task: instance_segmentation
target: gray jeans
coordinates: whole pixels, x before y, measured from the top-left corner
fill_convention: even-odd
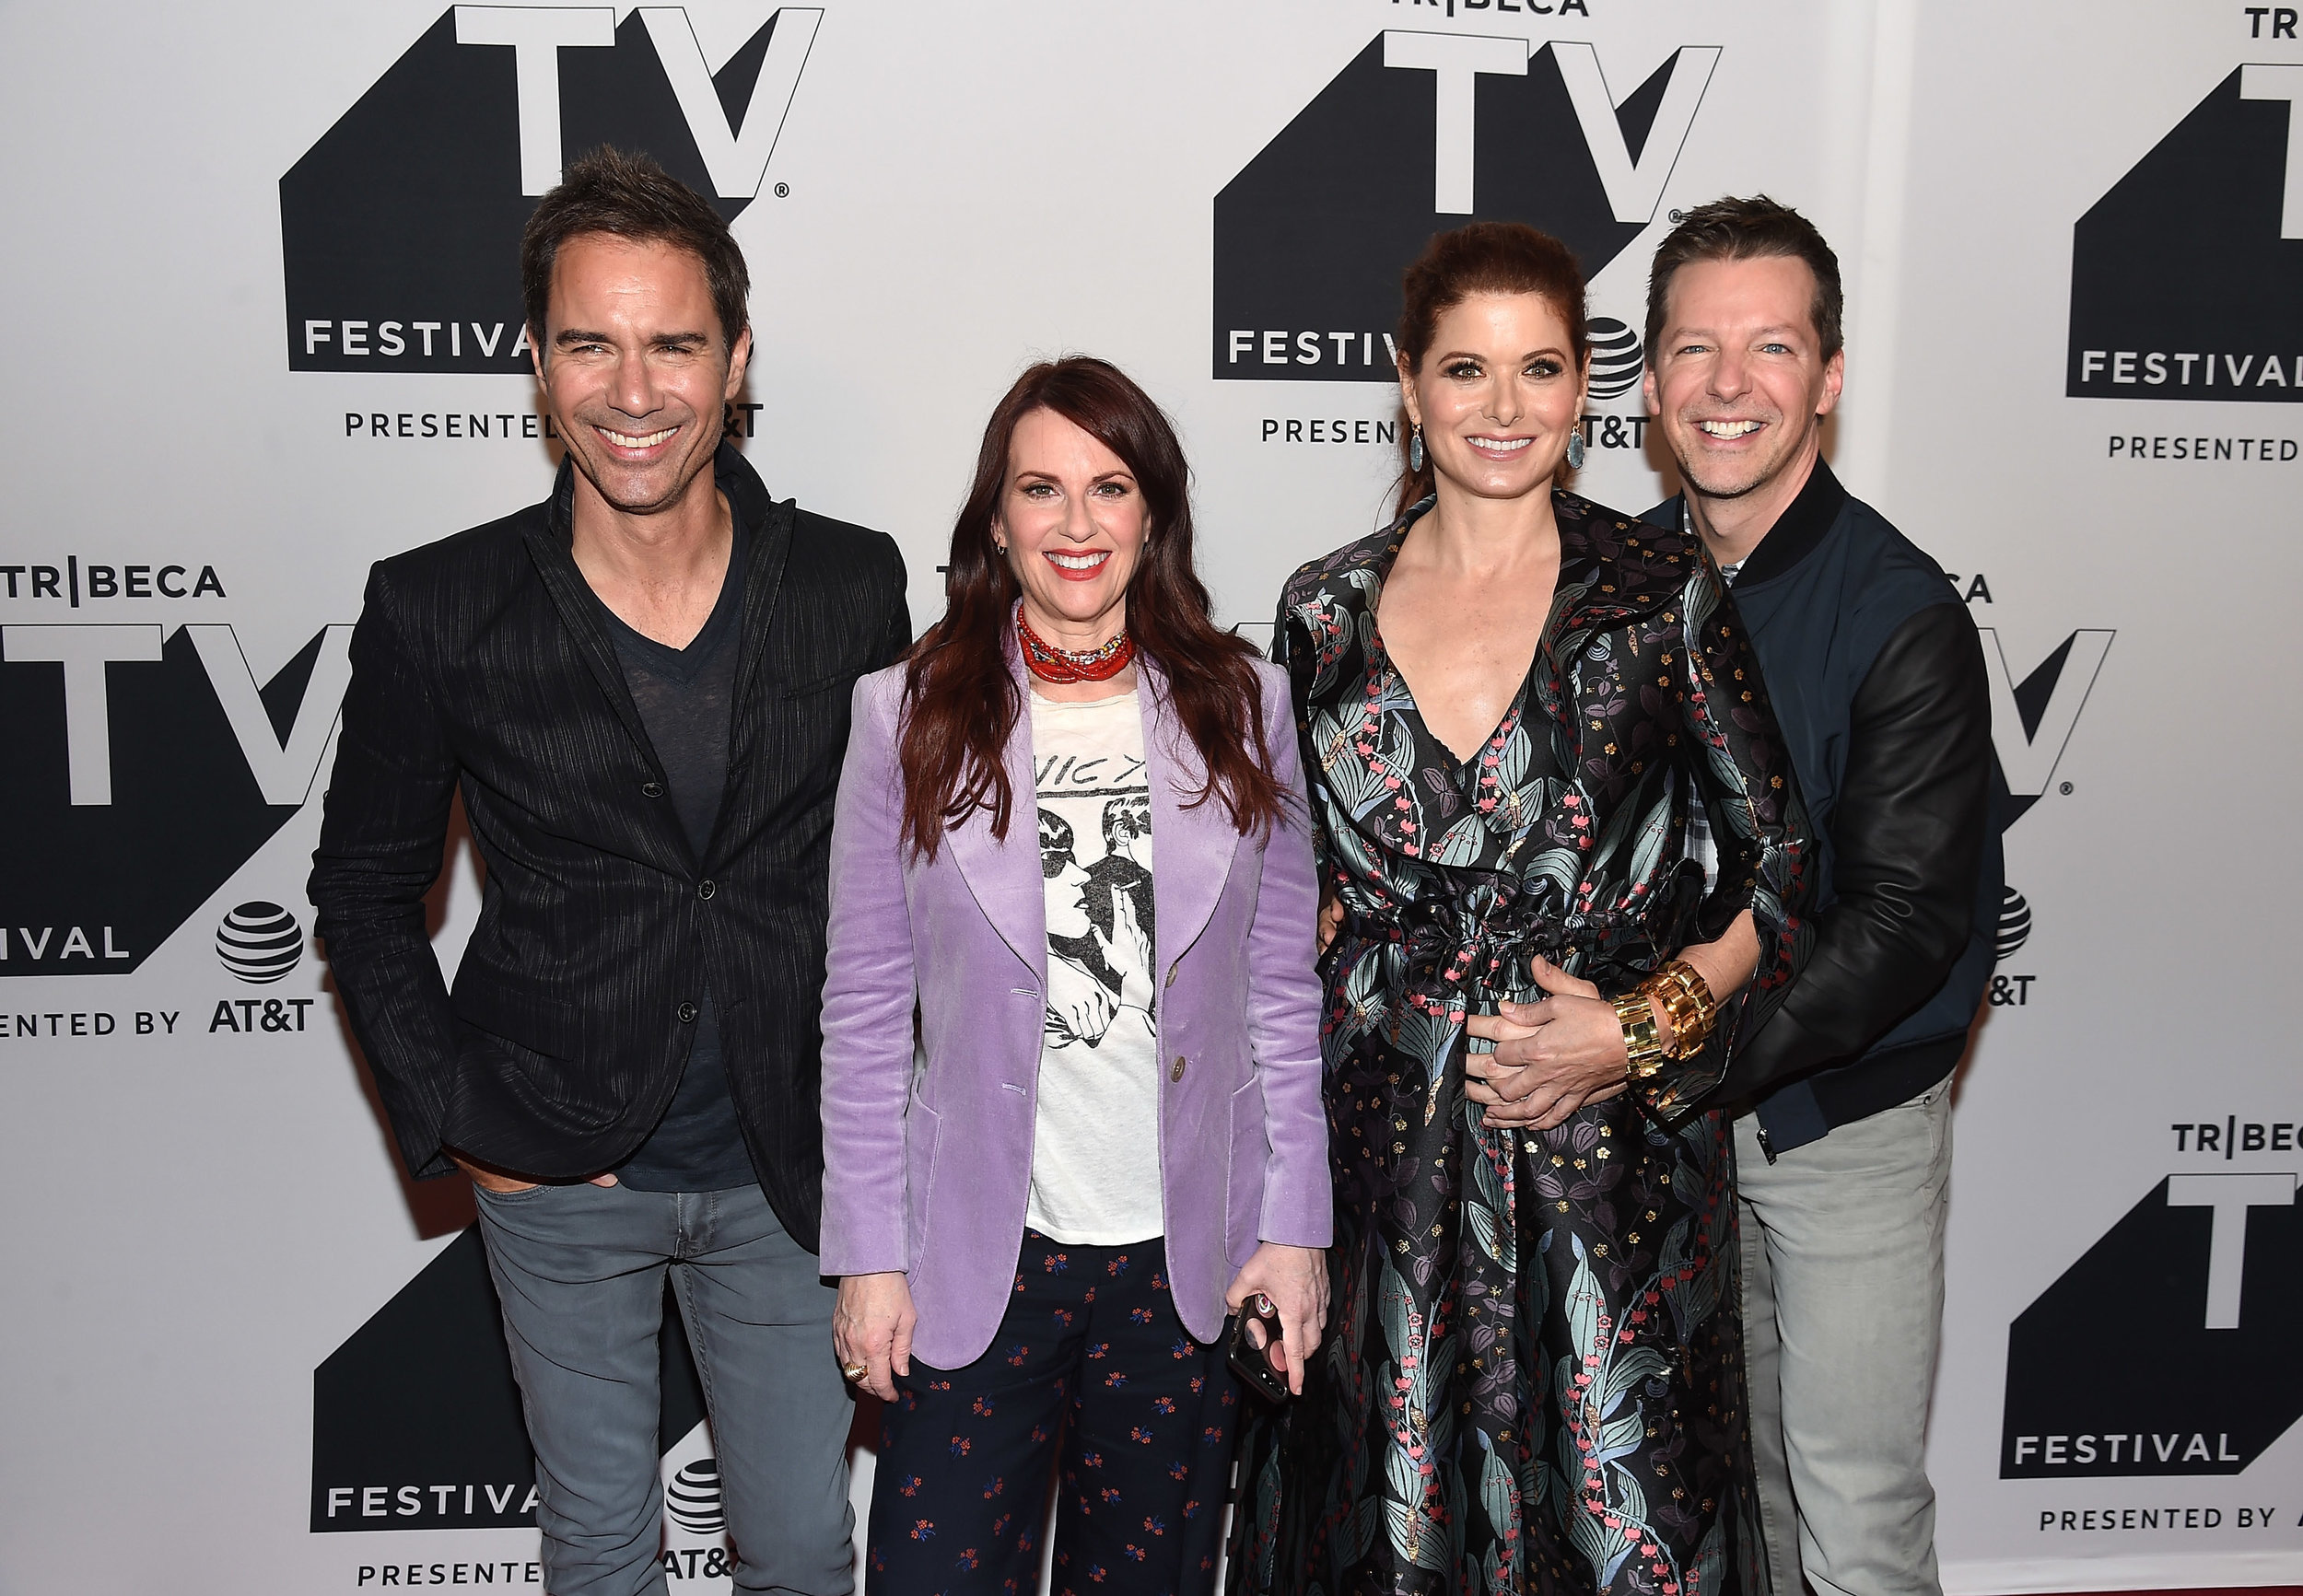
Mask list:
[[[836,1293],[820,1280],[818,1260],[785,1234],[757,1185],[710,1193],[655,1193],[580,1183],[478,1196],[479,1216],[537,1466],[544,1568],[548,1596],[661,1596],[668,1588],[660,1555],[659,1343],[668,1271],[705,1392],[741,1590],[846,1596],[854,1590],[846,1443],[853,1410],[837,1369],[829,1329]]]
[[[1943,1246],[1950,1159],[1949,1081],[1768,1162],[1748,1113],[1736,1123],[1749,1406],[1763,1534],[1776,1596],[1798,1596],[1810,1586],[1820,1596],[1941,1596],[1934,1545],[1935,1497],[1924,1466],[1925,1433],[1944,1302]]]

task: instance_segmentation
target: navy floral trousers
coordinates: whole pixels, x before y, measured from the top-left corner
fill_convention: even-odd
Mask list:
[[[1027,1229],[1007,1312],[988,1353],[964,1369],[940,1371],[914,1359],[911,1376],[897,1378],[898,1400],[885,1406],[869,1535],[867,1589],[871,1596],[1026,1596],[1035,1590],[1051,1474],[1059,1476],[1051,1586],[1057,1596],[1195,1596],[1211,1590],[1240,1398],[1221,1347],[1196,1343],[1175,1314],[1160,1239],[1121,1247],[1063,1245]]]

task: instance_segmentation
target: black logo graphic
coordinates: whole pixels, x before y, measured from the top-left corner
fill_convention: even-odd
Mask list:
[[[2002,820],[2003,829],[2011,825],[2045,794],[2116,635],[2111,629],[2075,630],[2019,682],[2014,679],[1994,628],[1980,627],[1990,679],[1993,743],[2013,802]]]
[[[2094,205],[2074,228],[2067,392],[2071,397],[2303,402],[2303,186],[2296,129],[2303,114],[2303,64],[2247,64],[2234,71]]]
[[[2003,1478],[2120,1475],[2231,1474],[2240,1472],[2303,1415],[2303,1362],[2294,1356],[2294,1327],[2303,1309],[2303,1212],[2296,1205],[2297,1176],[2290,1173],[2177,1174],[2161,1182],[2025,1311],[2011,1326],[2000,1474]]]
[[[298,919],[281,905],[264,901],[253,901],[235,906],[219,925],[216,935],[217,954],[228,972],[249,984],[267,984],[280,980],[295,969],[303,950],[303,932]]]
[[[187,624],[172,633],[156,623],[0,625],[0,833],[18,841],[11,852],[7,926],[0,928],[0,975],[116,974],[134,970],[296,813],[309,797],[348,680],[349,625],[326,625],[267,682],[258,684],[229,624]]]
[[[476,1226],[467,1229],[319,1367],[314,1375],[313,1467],[310,1528],[314,1532],[481,1528],[533,1523],[535,1470],[482,1241]],[[705,1417],[703,1395],[684,1338],[672,1319],[662,1334],[660,1437],[665,1444],[680,1441]],[[717,1470],[709,1476],[716,1511]]]
[[[1995,962],[2003,964],[2025,945],[2032,929],[2032,911],[2025,896],[2010,884],[2003,887],[2003,903],[1998,920],[1995,939]]]
[[[539,196],[555,183],[567,157],[604,144],[651,154],[733,220],[758,192],[821,18],[821,10],[786,8],[773,15],[714,73],[682,8],[637,7],[618,28],[613,8],[461,5],[449,9],[295,165],[279,183],[290,369],[506,373],[528,367],[517,267],[520,234]]]
[[[1397,380],[1388,335],[1399,312],[1400,272],[1434,232],[1476,218],[1523,220],[1560,238],[1576,252],[1587,276],[1598,273],[1652,222],[1721,52],[1717,47],[1683,47],[1619,104],[1591,44],[1554,41],[1530,52],[1526,40],[1388,30],[1372,41],[1215,198],[1212,375],[1219,379]]]
[[[1591,317],[1588,327],[1591,363],[1588,393],[1594,401],[1616,398],[1639,387],[1644,368],[1643,351],[1639,335],[1626,324],[1610,317]]]
[[[666,1490],[667,1511],[679,1527],[692,1533],[711,1534],[726,1529],[719,1469],[715,1459],[707,1456],[679,1469]]]

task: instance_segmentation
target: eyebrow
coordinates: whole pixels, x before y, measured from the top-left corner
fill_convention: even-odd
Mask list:
[[[1795,336],[1814,336],[1797,324],[1785,323],[1755,328],[1749,335],[1755,337],[1766,337],[1788,334]],[[1668,329],[1669,336],[1673,340],[1695,337],[1715,337],[1720,335],[1713,329],[1689,326]]]
[[[1035,479],[1060,484],[1060,476],[1057,473],[1034,468],[1026,468],[1016,472],[1016,480]],[[1123,479],[1134,482],[1134,472],[1123,467],[1103,472],[1090,479],[1091,485],[1112,480]]]
[[[569,328],[561,330],[553,339],[554,345],[563,347],[590,343],[613,344],[617,341],[614,335],[606,332]],[[702,330],[656,334],[647,341],[652,346],[709,344],[709,334]]]
[[[1518,356],[1522,360],[1531,360],[1546,355],[1565,359],[1565,353],[1555,346],[1545,346]],[[1457,359],[1486,360],[1488,356],[1473,351],[1459,350],[1442,355],[1437,358],[1440,363]]]

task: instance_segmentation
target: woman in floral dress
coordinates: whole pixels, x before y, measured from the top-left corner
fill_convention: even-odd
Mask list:
[[[1730,1135],[1706,1096],[1799,964],[1806,826],[1746,635],[1697,540],[1598,507],[1551,483],[1581,418],[1586,365],[1583,282],[1563,246],[1522,226],[1481,222],[1440,237],[1407,275],[1399,363],[1414,438],[1397,520],[1296,573],[1280,601],[1274,653],[1290,670],[1330,909],[1323,1054],[1338,1207],[1328,1334],[1297,1401],[1248,1417],[1231,1567],[1232,1590],[1263,1595],[1759,1590],[1741,1369]],[[1664,1003],[1612,1005],[1677,958],[1717,997],[1711,1026],[1675,1035]],[[1635,1016],[1654,1019],[1677,1053],[1627,1071]]]

